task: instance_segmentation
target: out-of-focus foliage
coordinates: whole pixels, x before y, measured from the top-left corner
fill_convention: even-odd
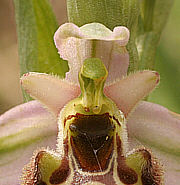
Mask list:
[[[19,54],[20,71],[21,75],[30,71],[34,71],[41,72],[57,74],[63,78],[68,69],[67,62],[65,62],[60,58],[54,43],[53,40],[53,36],[58,26],[54,13],[50,5],[49,0],[43,0],[39,1],[33,0],[14,0],[16,21],[18,38]],[[24,100],[26,101],[30,100],[29,96],[23,91],[24,96]]]
[[[170,110],[175,112],[180,113],[180,34],[179,36],[180,28],[180,11],[179,13],[180,5],[180,1],[176,0],[173,7],[169,17],[168,22],[162,36],[161,40],[160,45],[157,50],[155,62],[155,70],[159,72],[161,76],[161,82],[158,88],[154,91],[150,95],[148,100],[162,105],[166,107]]]
[[[140,65],[140,69],[147,69],[154,70],[155,55],[161,36],[162,31],[163,31],[165,26],[174,1],[175,0],[142,0],[141,5],[140,3],[141,9],[141,11],[138,24],[138,28],[136,38],[136,45],[138,50]]]
[[[63,76],[65,71],[67,71],[67,64],[64,65],[61,58],[60,58],[54,43],[53,38],[55,32],[59,26],[58,24],[51,6],[48,0],[37,1],[35,0],[25,0],[27,1],[19,0],[14,0],[15,10],[17,29],[19,48],[19,56],[21,75],[30,71],[34,71],[58,74],[58,75]]]

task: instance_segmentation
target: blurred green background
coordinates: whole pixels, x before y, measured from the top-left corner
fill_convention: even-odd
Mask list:
[[[159,72],[161,76],[161,82],[159,86],[151,93],[149,97],[149,101],[157,103],[169,108],[169,110],[180,113],[180,37],[179,33],[180,29],[180,0],[175,0],[175,2],[171,12],[164,31],[162,35],[161,41],[157,51],[156,58],[155,70]],[[11,108],[16,105],[22,103],[22,96],[20,87],[19,82],[19,75],[18,52],[17,41],[15,25],[14,16],[14,8],[12,0],[0,0],[0,19],[1,17],[0,26],[0,77],[1,81],[0,86],[0,114]],[[66,2],[65,0],[50,0],[51,3],[55,11],[56,16],[60,25],[67,21]]]
[[[161,77],[161,80],[159,86],[151,93],[149,97],[149,101],[160,104],[168,108],[168,109],[177,113],[180,113],[180,33],[180,10],[179,12],[180,6],[180,2],[179,0],[175,0],[175,2],[170,14],[167,24],[162,35],[161,41],[157,51],[156,56],[155,70],[159,72]]]

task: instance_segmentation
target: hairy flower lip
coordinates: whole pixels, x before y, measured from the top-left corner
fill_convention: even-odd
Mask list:
[[[180,166],[177,162],[178,156],[174,159],[174,155],[170,155],[173,153],[172,149],[170,153],[165,153],[160,150],[164,148],[152,148],[152,141],[155,142],[154,139],[158,138],[158,142],[161,141],[158,133],[161,133],[161,128],[159,122],[155,122],[158,120],[166,125],[168,120],[168,125],[171,127],[172,123],[176,132],[177,133],[179,132],[180,116],[178,115],[174,116],[169,110],[162,106],[153,103],[147,102],[141,102],[133,112],[130,116],[127,121],[128,125],[128,131],[130,132],[130,136],[133,136],[133,139],[137,139],[140,141],[134,145],[134,142],[130,142],[130,149],[139,146],[140,144],[149,148],[160,158],[163,159],[166,166],[165,177],[165,184],[167,185],[171,184],[176,184],[178,181],[179,173],[177,172]],[[28,154],[25,155],[26,150],[24,148],[20,149],[21,156],[23,156],[24,163],[21,159],[21,164],[19,168],[12,170],[14,175],[10,178],[6,175],[12,175],[11,170],[14,166],[19,166],[19,159],[16,164],[16,159],[13,163],[9,163],[5,166],[0,169],[5,169],[0,176],[1,179],[0,182],[5,183],[9,182],[9,184],[19,184],[18,181],[17,176],[21,177],[20,176],[22,168],[29,160],[29,158],[32,154],[33,151],[40,147],[49,145],[53,148],[55,148],[51,146],[55,146],[56,142],[55,137],[54,140],[44,141],[41,140],[37,145],[29,145]],[[16,107],[10,110],[1,116],[1,124],[8,123],[8,120],[14,118],[14,113],[17,112],[16,109],[20,110],[16,116],[18,118],[17,122],[21,119],[22,115],[26,115],[25,114],[23,106],[29,106],[28,111],[31,115],[33,120],[33,114],[38,112],[30,110],[32,107],[39,110],[41,109],[46,110],[42,106],[38,101],[33,101],[26,103]],[[140,133],[139,135],[139,128],[137,133],[132,130],[137,129],[136,123],[141,124],[142,122],[141,129],[145,126],[144,130],[148,133],[143,133],[143,139]],[[43,114],[42,121],[48,119],[50,115],[49,111],[45,111],[46,115]],[[155,132],[151,130],[151,126],[147,124],[150,120],[151,125],[152,124],[157,128]],[[168,133],[170,129],[167,129],[167,136],[170,140],[175,138],[169,137]],[[144,143],[143,141],[148,135],[148,143]],[[17,147],[13,156],[17,156],[18,149]],[[162,145],[165,144],[168,146],[168,142],[161,142]],[[39,132],[33,132],[34,134],[38,134],[39,137],[41,137]],[[49,122],[49,124],[57,124],[54,122]],[[144,105],[146,107],[148,105],[148,109],[144,109]],[[16,125],[14,121],[14,127],[17,129]],[[7,157],[13,154],[6,154]],[[152,112],[145,111],[149,109]],[[156,117],[157,115],[160,118],[156,119]],[[155,112],[156,116],[154,116],[153,112]],[[180,135],[176,134],[177,138]],[[153,137],[155,133],[156,137]],[[143,121],[138,121],[141,119]],[[179,145],[175,148],[177,149]],[[168,115],[168,119],[167,118]]]
[[[104,65],[100,59],[94,58],[90,58],[92,59],[87,59],[83,62],[83,66],[79,73],[79,81],[81,88],[81,96],[69,102],[62,110],[59,115],[58,124],[59,130],[58,134],[57,147],[58,152],[60,155],[64,155],[63,148],[64,139],[67,138],[68,130],[70,125],[64,126],[64,120],[70,115],[75,115],[77,112],[85,114],[84,107],[92,107],[92,101],[94,105],[99,105],[103,104],[105,108],[96,113],[92,110],[91,114],[97,114],[105,112],[109,112],[119,120],[121,124],[119,125],[121,129],[117,129],[119,134],[122,133],[121,141],[123,146],[122,151],[125,156],[127,149],[127,137],[125,119],[123,113],[119,111],[115,103],[110,100],[112,97],[111,95],[109,100],[103,93],[104,80],[107,76],[107,71]],[[65,90],[61,88],[65,86],[64,81],[53,77],[46,74],[30,73],[21,78],[22,85],[30,94],[32,96],[44,103],[47,107],[51,108],[52,106],[48,104],[51,103],[63,98],[62,96],[60,98],[52,94],[56,92],[56,89],[50,89],[54,86],[57,87],[57,92],[59,87],[62,95],[63,91]],[[143,96],[147,94],[150,91],[156,86],[159,75],[156,73],[149,71],[145,71],[135,74],[131,75],[119,81],[122,82],[116,82],[118,85],[124,87],[125,85],[129,87],[128,90],[133,98],[131,99],[134,104],[128,108],[132,109],[137,102],[141,100]],[[73,92],[71,86],[67,86],[66,92],[70,87],[71,89],[65,96],[64,99],[68,96],[69,92],[71,95]],[[118,89],[116,85],[114,89],[112,85],[111,89],[117,92]],[[131,91],[137,91],[134,97]],[[47,97],[51,98],[48,101]],[[61,106],[57,106],[58,109]],[[53,82],[57,82],[54,84]],[[52,92],[48,91],[52,90]],[[132,110],[128,110],[129,112]]]

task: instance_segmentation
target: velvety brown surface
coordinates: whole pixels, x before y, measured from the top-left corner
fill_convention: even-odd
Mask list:
[[[94,172],[103,171],[107,169],[111,156],[113,152],[114,141],[114,126],[112,121],[110,118],[108,113],[100,115],[88,115],[76,114],[76,116],[72,124],[70,125],[71,143],[74,154],[76,157],[79,168],[83,170],[84,171]]]

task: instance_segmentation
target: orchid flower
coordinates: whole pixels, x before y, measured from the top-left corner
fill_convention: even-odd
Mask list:
[[[16,107],[8,111],[0,117],[0,127],[1,169],[0,180],[1,184],[18,184],[21,178],[22,167],[28,163],[32,155],[33,151],[35,151],[30,163],[26,168],[26,184],[34,184],[35,181],[44,178],[39,184],[50,184],[47,179],[49,171],[52,172],[60,166],[61,162],[61,157],[66,154],[64,138],[65,134],[64,131],[68,129],[63,127],[62,121],[66,118],[68,124],[70,124],[74,109],[70,105],[77,103],[82,106],[76,109],[88,114],[89,110],[96,114],[102,111],[102,105],[110,105],[111,114],[114,122],[122,124],[123,129],[119,133],[123,142],[122,155],[127,157],[127,163],[133,170],[136,162],[132,162],[139,147],[155,160],[152,165],[157,166],[161,173],[160,167],[154,155],[163,161],[165,167],[164,171],[165,184],[178,184],[179,162],[179,157],[180,131],[179,127],[180,121],[180,116],[159,105],[148,102],[140,101],[155,88],[159,81],[159,73],[151,71],[142,71],[126,76],[128,63],[128,54],[125,47],[127,43],[129,33],[127,29],[123,27],[119,27],[112,32],[106,28],[107,32],[103,38],[99,35],[94,35],[91,37],[81,28],[79,28],[72,24],[66,24],[59,28],[55,36],[55,42],[61,57],[69,61],[70,70],[65,79],[61,79],[56,76],[39,73],[29,73],[24,75],[21,79],[22,86],[31,96],[37,100],[26,103]],[[85,177],[77,170],[72,174],[68,174],[68,178],[66,184],[74,180],[79,180],[79,185],[81,179],[83,184],[98,184],[113,183],[117,178],[118,174],[110,175],[111,178],[107,179],[107,176],[103,173],[104,180],[95,177],[94,183]],[[97,58],[101,59],[105,66],[101,72],[102,67],[98,68],[96,64],[92,69],[93,63]],[[41,172],[35,177],[32,176],[32,170],[36,170],[37,163]],[[102,31],[103,26],[98,24],[87,25],[89,30],[95,26]],[[88,78],[93,81],[88,88],[84,88]],[[85,46],[80,48],[83,52],[82,56],[77,54],[78,50],[83,42]],[[90,59],[91,65],[86,65],[82,62]],[[101,94],[95,93],[96,97],[91,91],[94,89]],[[78,71],[79,72],[80,85],[77,83]],[[128,184],[127,180],[123,181],[121,178],[121,184]],[[97,88],[93,87],[94,82],[97,82]],[[107,97],[103,99],[102,90]],[[126,141],[128,132],[130,142]],[[92,75],[100,74],[97,79]],[[42,178],[42,169],[44,169],[45,174]],[[145,147],[149,148],[153,154],[144,148]],[[156,184],[162,180],[157,178]],[[90,101],[94,98],[100,101]],[[72,179],[76,176],[81,178],[79,179]],[[107,75],[106,67],[109,73],[109,78]],[[111,174],[112,169],[107,168]],[[99,46],[93,51],[94,46]],[[137,148],[130,152],[132,148]],[[126,121],[127,123],[127,132],[126,131]],[[75,127],[71,126],[72,131]],[[47,165],[50,169],[46,170]],[[108,59],[103,56],[109,56]],[[77,70],[73,69],[75,65]],[[62,30],[65,25],[66,29]],[[122,62],[121,66],[118,62]],[[108,80],[105,82],[106,76]],[[64,159],[68,160],[68,156]],[[113,164],[117,167],[117,163]],[[101,49],[97,49],[101,46]],[[90,175],[86,173],[86,176]]]

